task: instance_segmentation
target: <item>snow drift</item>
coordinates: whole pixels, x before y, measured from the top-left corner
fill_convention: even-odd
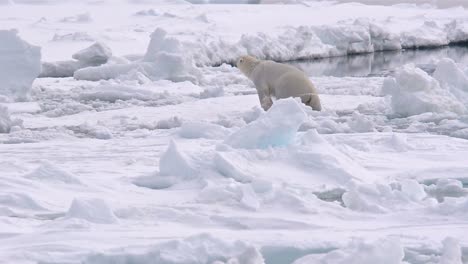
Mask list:
[[[41,55],[40,48],[29,44],[20,38],[16,30],[0,30],[0,96],[4,96],[13,100],[23,101],[28,99],[32,84],[35,78],[39,75],[41,68]]]

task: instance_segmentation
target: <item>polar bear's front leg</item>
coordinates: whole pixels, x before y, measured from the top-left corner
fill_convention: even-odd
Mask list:
[[[273,103],[268,86],[265,85],[260,83],[255,83],[260,103],[262,108],[266,111],[271,107]]]
[[[269,97],[265,96],[261,101],[261,105],[264,110],[266,111],[271,107],[273,103],[272,98],[268,96]]]

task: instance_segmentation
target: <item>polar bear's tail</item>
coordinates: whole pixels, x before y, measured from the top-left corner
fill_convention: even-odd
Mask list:
[[[312,107],[313,110],[317,111],[321,111],[321,103],[318,94],[312,93],[308,94],[305,94],[300,96],[302,103],[303,103],[311,107]]]

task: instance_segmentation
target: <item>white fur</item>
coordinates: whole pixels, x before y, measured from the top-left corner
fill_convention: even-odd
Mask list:
[[[237,66],[243,74],[253,81],[256,87],[261,105],[264,110],[268,110],[271,106],[273,102],[272,97],[279,99],[291,97],[300,97],[303,103],[310,106],[315,110],[320,111],[321,109],[321,104],[316,89],[309,79],[303,72],[296,68],[285,64],[277,63],[273,61],[269,61],[259,60],[250,56],[241,56],[237,62]]]

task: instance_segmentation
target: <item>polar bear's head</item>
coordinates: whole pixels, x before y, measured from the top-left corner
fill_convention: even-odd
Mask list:
[[[254,57],[246,55],[247,56],[242,56],[238,59],[236,64],[239,69],[242,73],[248,77],[250,77],[251,74],[256,65],[261,61]]]

